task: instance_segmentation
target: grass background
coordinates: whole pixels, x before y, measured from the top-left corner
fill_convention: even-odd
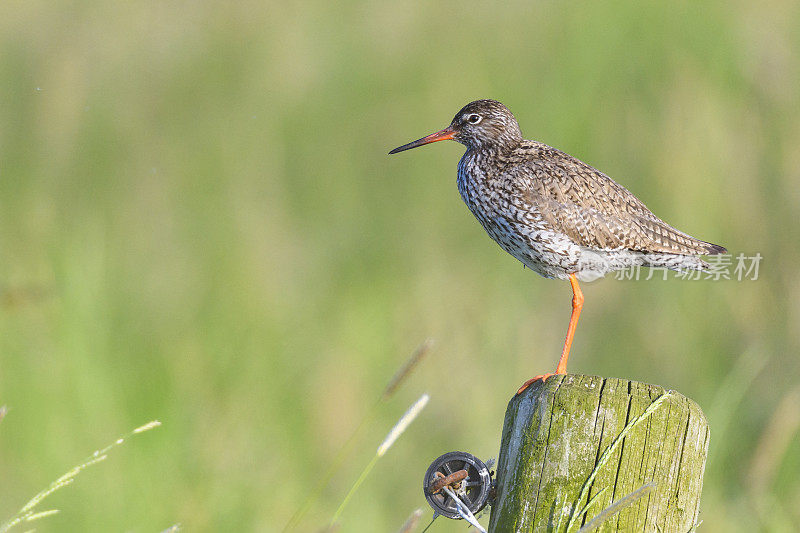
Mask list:
[[[411,350],[428,336],[436,339],[436,349],[360,438],[354,454],[308,515],[302,531],[315,531],[325,523],[390,426],[424,390],[432,402],[376,468],[343,515],[343,531],[394,531],[423,500],[420,481],[431,459],[446,451],[465,450],[485,458],[496,457],[505,404],[522,380],[555,366],[569,314],[570,286],[526,272],[487,238],[457,196],[454,168],[463,148],[451,142],[388,158],[388,149],[444,127],[464,103],[484,96],[501,100],[515,112],[526,136],[552,144],[607,172],[644,200],[657,214],[689,233],[763,259],[758,281],[601,281],[583,286],[586,303],[571,357],[571,371],[655,382],[695,398],[711,420],[712,439],[701,513],[703,531],[791,531],[800,518],[798,349],[800,345],[800,55],[800,6],[795,2],[503,2],[236,2],[10,2],[0,5],[0,401],[11,408],[0,428],[0,517],[9,516],[41,488],[95,449],[153,417],[165,425],[134,440],[49,502],[65,512],[38,525],[41,531],[158,531],[180,521],[187,531],[276,531],[284,524]],[[433,531],[460,531],[464,525],[439,521]]]

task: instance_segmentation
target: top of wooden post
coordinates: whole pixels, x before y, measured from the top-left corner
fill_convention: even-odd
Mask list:
[[[612,504],[648,484],[645,495],[604,521],[600,530],[647,531],[689,531],[696,523],[709,435],[707,421],[696,403],[682,395],[659,386],[621,379],[570,374],[553,376],[543,383],[536,383],[510,401],[506,413],[498,469],[497,495],[492,511],[490,531],[576,531]]]

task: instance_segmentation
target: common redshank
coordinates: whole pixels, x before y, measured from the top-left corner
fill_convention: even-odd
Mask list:
[[[638,266],[666,268],[674,270],[704,270],[710,267],[699,256],[726,253],[724,247],[697,239],[672,227],[657,217],[635,196],[602,172],[565,153],[540,142],[523,139],[518,123],[508,108],[498,101],[485,99],[471,102],[460,110],[447,128],[394,149],[392,154],[438,141],[455,140],[467,147],[458,164],[457,184],[462,199],[492,239],[527,267],[546,278],[569,280],[573,292],[571,316],[562,352],[555,371],[537,376],[525,382],[517,393],[522,393],[532,382],[557,374],[565,374],[572,341],[584,300],[578,281],[592,281],[612,271]]]

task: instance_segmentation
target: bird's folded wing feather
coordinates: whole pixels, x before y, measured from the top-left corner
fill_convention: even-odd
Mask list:
[[[578,245],[605,250],[625,249],[654,253],[670,253],[688,255],[700,255],[720,252],[714,248],[724,249],[690,236],[672,227],[657,217],[637,198],[626,189],[601,172],[567,154],[541,144],[547,151],[546,157],[529,157],[516,170],[528,176],[523,193],[525,201],[539,206],[545,222],[555,230],[567,236]]]

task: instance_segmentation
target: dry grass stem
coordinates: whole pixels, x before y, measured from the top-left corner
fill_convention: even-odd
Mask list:
[[[566,531],[569,532],[580,518],[584,514],[588,511],[592,503],[596,502],[596,497],[587,503],[580,511],[576,513],[579,505],[586,498],[594,480],[600,469],[608,460],[627,435],[637,426],[645,420],[671,395],[672,391],[667,391],[660,396],[639,416],[628,423],[601,456],[592,472],[584,483],[578,498],[574,504],[571,511],[570,519],[567,525]]]
[[[423,394],[406,412],[391,430],[385,439],[377,449],[377,456],[383,456],[394,443],[397,439],[407,428],[425,407],[429,400],[429,394]]]
[[[381,404],[390,398],[393,393],[398,389],[433,346],[433,339],[427,339],[411,355],[403,367],[396,372],[389,382],[382,394],[369,410],[337,454],[333,461],[303,502],[298,508],[284,527],[282,532],[287,532],[297,527],[301,519],[316,500],[338,470],[352,450],[356,442],[356,438],[364,427],[375,418]]]
[[[432,348],[434,343],[432,339],[426,339],[411,355],[404,366],[399,369],[389,382],[382,395],[383,400],[388,399],[402,384]]]
[[[588,523],[580,529],[578,533],[588,533],[600,527],[604,521],[625,508],[631,505],[650,492],[656,487],[655,483],[651,482],[646,484],[608,506]]]
[[[429,401],[429,395],[423,394],[406,412],[395,425],[378,448],[375,454],[355,482],[336,511],[330,523],[331,526],[335,524],[352,496],[357,490],[372,470],[380,457],[385,454],[419,414]]]
[[[97,450],[80,464],[76,466],[50,484],[47,488],[40,492],[29,501],[13,516],[6,522],[0,526],[0,533],[4,533],[22,523],[28,523],[58,513],[56,509],[45,511],[35,512],[34,508],[50,495],[60,489],[73,483],[79,473],[89,467],[106,459],[110,450],[124,443],[126,439],[136,434],[158,427],[161,422],[153,421],[138,428],[123,436],[104,448]]]
[[[419,523],[423,514],[422,509],[418,509],[413,512],[402,526],[398,532],[399,533],[410,533],[415,530]]]

